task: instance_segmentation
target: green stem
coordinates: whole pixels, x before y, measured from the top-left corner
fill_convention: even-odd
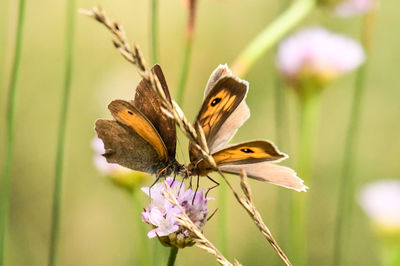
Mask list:
[[[358,138],[358,133],[361,117],[362,104],[368,65],[367,61],[357,72],[354,90],[354,94],[350,113],[350,117],[348,126],[343,159],[342,173],[340,181],[335,230],[334,239],[334,248],[333,265],[344,265],[346,264],[349,236],[351,230],[352,208],[354,196],[355,178],[354,164],[356,160],[356,142]],[[362,41],[366,51],[369,55],[374,19],[374,11],[372,11],[365,15],[362,30]]]
[[[8,27],[7,29],[8,24],[9,10],[9,1],[0,1],[0,10],[3,11],[0,15],[0,32],[3,34],[0,34],[0,98],[1,96],[1,92],[6,85],[5,80],[5,76],[6,54],[6,45],[8,33]]]
[[[176,101],[178,105],[182,105],[184,97],[184,93],[187,81],[189,71],[191,55],[192,51],[192,46],[193,42],[192,38],[186,40],[185,45],[183,59],[182,68],[178,87],[176,97]]]
[[[139,251],[140,257],[140,263],[135,265],[151,265],[151,257],[153,261],[153,266],[156,259],[156,258],[153,253],[152,255],[150,249],[149,240],[147,237],[147,233],[146,224],[139,220],[140,215],[140,211],[142,208],[142,206],[138,192],[139,191],[133,190],[132,193],[132,201],[134,209],[134,221],[138,221],[136,225],[138,231],[137,235],[139,235],[139,244],[135,243],[137,244],[134,245],[140,247],[135,251]]]
[[[171,247],[167,266],[173,266],[175,265],[176,257],[178,252],[178,248],[176,247]]]
[[[189,70],[193,43],[195,24],[196,15],[197,9],[197,0],[188,0],[188,17],[186,31],[186,35],[184,47],[184,51],[182,67],[180,78],[176,95],[176,100],[178,105],[182,105],[184,96],[184,93],[187,81]]]
[[[70,92],[72,72],[73,56],[74,30],[76,8],[75,7],[75,0],[70,0],[67,2],[66,15],[66,22],[65,35],[66,39],[65,56],[65,69],[62,98],[61,99],[61,106],[58,130],[56,157],[55,166],[54,185],[53,194],[52,217],[50,238],[49,255],[48,265],[52,266],[56,265],[57,261],[59,237],[60,214],[61,210],[62,188],[62,179],[64,158],[65,142],[68,109],[70,96]]]
[[[300,100],[300,133],[298,171],[298,175],[308,184],[311,182],[313,146],[317,130],[319,107],[319,93],[312,88],[308,88],[306,90],[299,92]],[[291,226],[292,250],[294,265],[306,265],[307,259],[307,237],[306,239],[307,225],[306,216],[307,208],[306,195],[303,193],[299,193],[292,196],[291,211]]]
[[[159,0],[152,0],[151,5],[151,42],[152,60],[153,64],[159,63],[159,49],[158,51],[159,45]]]
[[[317,0],[297,0],[276,19],[271,23],[254,39],[249,44],[237,58],[232,65],[232,71],[237,75],[242,77],[245,76],[249,69],[262,54],[272,47],[288,32],[292,29],[311,12],[317,3]]]
[[[227,240],[229,220],[228,222],[228,207],[229,209],[227,198],[228,197],[227,188],[226,184],[221,184],[219,188],[218,195],[218,226],[217,235],[218,245],[221,252],[223,255],[228,256]]]
[[[9,206],[12,161],[14,150],[15,118],[17,86],[19,74],[21,56],[21,52],[23,40],[23,35],[25,15],[25,0],[19,0],[19,11],[17,31],[13,65],[9,87],[7,106],[7,115],[6,134],[4,166],[2,182],[0,209],[0,253],[0,266],[5,265],[5,242],[7,227],[8,212]]]

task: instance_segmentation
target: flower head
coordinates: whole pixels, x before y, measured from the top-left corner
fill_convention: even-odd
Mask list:
[[[376,7],[376,0],[344,0],[336,6],[336,11],[337,15],[344,17],[346,17],[359,14],[363,14],[367,12]]]
[[[96,137],[92,141],[92,147],[95,153],[93,160],[94,164],[99,171],[106,176],[109,176],[114,183],[130,190],[137,186],[143,180],[149,176],[142,172],[132,170],[115,163],[108,163],[106,159],[103,155],[105,153],[104,144],[101,139]]]
[[[387,179],[373,182],[365,186],[364,187],[359,195],[359,203],[363,209],[372,220],[379,228],[387,231],[396,230],[400,230],[400,180]]]
[[[347,37],[336,34],[319,27],[305,29],[300,31],[282,41],[279,47],[277,57],[277,64],[279,69],[287,79],[295,85],[300,86],[304,83],[322,85],[343,74],[352,71],[363,63],[365,59],[364,51],[359,43]]]
[[[181,213],[180,209],[175,205],[170,202],[164,197],[163,192],[167,189],[171,189],[179,204],[192,221],[198,228],[203,229],[207,219],[208,212],[207,203],[209,199],[204,197],[204,190],[196,192],[190,189],[185,189],[185,185],[183,183],[176,181],[169,177],[165,180],[168,186],[164,183],[159,183],[151,188],[147,187],[141,188],[149,197],[151,194],[151,202],[142,214],[143,221],[153,226],[153,230],[148,233],[148,237],[153,238],[157,236],[164,245],[171,246],[175,246],[181,248],[195,244],[189,231],[181,227],[175,218],[175,215]]]

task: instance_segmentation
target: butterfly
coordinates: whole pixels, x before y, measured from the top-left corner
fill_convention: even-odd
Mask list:
[[[117,163],[128,168],[153,174],[158,178],[170,175],[196,176],[206,176],[212,180],[208,175],[212,171],[219,170],[226,173],[239,174],[241,169],[245,170],[248,177],[304,192],[307,188],[293,170],[287,167],[272,164],[287,158],[286,154],[280,152],[273,143],[266,140],[257,140],[229,146],[224,146],[232,138],[239,128],[249,117],[250,113],[245,100],[248,90],[248,83],[234,76],[226,65],[221,65],[212,73],[206,86],[204,100],[195,122],[195,126],[199,126],[203,130],[209,150],[217,165],[216,170],[205,162],[193,142],[189,143],[190,164],[186,167],[175,160],[176,146],[176,131],[175,124],[172,118],[164,113],[161,108],[161,101],[149,82],[142,80],[137,87],[135,97],[133,101],[116,100],[111,102],[108,107],[115,120],[97,120],[95,128],[99,137],[103,140],[106,151],[104,155],[109,163]],[[153,73],[157,75],[167,99],[172,102],[166,81],[160,66],[156,64],[152,69]]]
[[[116,163],[131,169],[156,175],[158,181],[158,178],[183,173],[185,167],[175,160],[176,149],[176,129],[174,120],[165,114],[161,109],[162,104],[161,100],[147,80],[143,79],[137,87],[133,101],[117,100],[113,101],[107,106],[115,120],[106,120],[100,119],[95,122],[95,129],[99,138],[103,140],[105,148],[105,152],[103,155],[109,163]],[[169,102],[171,102],[169,90],[163,73],[159,65],[156,65],[150,70],[156,75]]]
[[[203,103],[197,116],[195,122],[195,127],[201,127],[203,131],[210,153],[217,165],[217,169],[208,164],[202,157],[200,153],[195,147],[194,143],[190,142],[189,146],[190,164],[188,168],[191,175],[206,176],[211,172],[217,170],[227,173],[240,175],[241,169],[244,169],[248,177],[299,191],[305,191],[307,188],[293,170],[287,167],[274,164],[289,157],[285,154],[280,152],[272,142],[265,140],[257,140],[231,145],[226,145],[245,121],[250,117],[250,112],[245,101],[247,94],[249,85],[247,81],[242,80],[232,74],[227,65],[220,65],[211,75],[206,86]],[[209,177],[212,181],[216,182]]]

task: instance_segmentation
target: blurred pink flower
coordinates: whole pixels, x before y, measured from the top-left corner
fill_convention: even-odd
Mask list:
[[[359,203],[362,208],[373,221],[377,225],[383,229],[400,229],[400,180],[387,179],[373,182],[364,186],[359,196]]]
[[[346,17],[354,15],[361,14],[365,13],[376,7],[376,5],[375,0],[343,0],[336,8],[336,12],[339,16]]]
[[[364,51],[360,44],[354,40],[344,36],[333,33],[319,27],[315,27],[302,30],[287,38],[280,43],[277,56],[277,65],[279,69],[288,80],[296,84],[307,81],[312,81],[318,84],[324,84],[337,77],[353,70],[362,64],[365,59]]]
[[[150,189],[149,187],[143,187],[142,189],[149,197],[151,194],[151,202],[142,213],[142,220],[155,228],[148,233],[148,237],[152,238],[156,236],[160,239],[163,244],[176,246],[181,248],[194,243],[189,231],[179,226],[179,224],[175,218],[175,214],[181,213],[178,207],[174,205],[164,198],[163,193],[164,190],[168,189],[164,182],[157,184]],[[209,198],[204,198],[204,190],[198,191],[195,196],[195,191],[189,189],[185,189],[185,185],[182,183],[174,180],[170,177],[165,180],[172,190],[178,202],[195,225],[202,230],[207,220],[208,211],[207,204]]]
[[[95,165],[99,172],[106,176],[110,177],[113,182],[118,185],[131,190],[138,187],[139,184],[146,179],[149,178],[149,175],[145,173],[137,171],[134,171],[128,168],[122,166],[118,164],[110,163],[107,162],[106,158],[101,155],[105,153],[104,145],[103,141],[99,138],[95,137],[92,141],[92,147],[95,152],[93,160],[94,165]]]
[[[95,152],[95,155],[93,159],[94,164],[100,172],[106,175],[109,175],[118,172],[127,173],[133,171],[129,169],[114,163],[108,163],[105,157],[101,155],[105,153],[104,145],[103,141],[99,138],[95,137],[92,141],[92,147]]]

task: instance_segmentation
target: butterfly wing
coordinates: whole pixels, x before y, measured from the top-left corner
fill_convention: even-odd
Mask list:
[[[208,80],[204,93],[204,97],[206,97],[210,90],[211,89],[212,89],[219,79],[226,75],[233,75],[232,72],[227,65],[227,64],[222,65],[221,63],[213,72],[210,76],[209,80]]]
[[[164,143],[157,131],[149,120],[134,106],[130,103],[126,101],[122,100],[115,100],[110,103],[108,107],[111,113],[116,120],[120,123],[130,128],[138,135],[150,145],[156,152],[160,161],[167,162],[168,160],[168,153]],[[140,153],[137,150],[136,153]]]
[[[212,154],[213,157],[218,167],[221,166],[226,165],[258,163],[259,162],[270,161],[277,162],[287,158],[287,155],[280,152],[273,143],[265,140],[258,140],[232,145],[227,147]]]
[[[133,104],[151,123],[158,132],[166,147],[170,158],[175,158],[176,148],[176,129],[174,120],[165,114],[161,109],[162,104],[159,97],[151,86],[149,82],[143,79],[137,87]],[[152,72],[155,73],[169,102],[171,102],[171,98],[167,84],[161,68],[158,64],[152,67]]]
[[[248,89],[248,83],[228,73],[226,69],[222,67],[219,71],[218,68],[211,77],[208,86],[213,86],[209,88],[204,100],[201,108],[195,122],[199,124],[203,130],[206,138],[207,144],[211,153],[221,147],[230,139],[249,116],[249,112],[247,106],[244,102]],[[189,147],[190,158],[192,163],[198,161],[200,157],[192,142]],[[234,117],[230,117],[234,114]]]
[[[284,187],[296,190],[297,191],[305,191],[308,187],[304,185],[304,181],[298,177],[295,171],[290,168],[283,166],[273,164],[269,162],[261,162],[257,163],[245,164],[230,165],[226,165],[219,167],[222,172],[240,175],[241,169],[245,170],[248,177],[267,182]]]
[[[105,157],[109,163],[115,163],[134,170],[146,172],[152,174],[156,174],[165,167],[165,162],[160,161],[156,150],[146,141],[141,137],[130,127],[114,120],[104,120],[100,119],[96,121],[95,128],[99,138],[103,141],[105,148]]]

